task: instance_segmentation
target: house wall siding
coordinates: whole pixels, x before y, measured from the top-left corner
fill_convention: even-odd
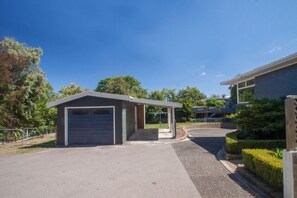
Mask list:
[[[255,78],[255,91],[254,96],[256,99],[267,98],[272,99],[276,99],[289,95],[297,95],[297,64],[294,64],[294,65],[275,71],[266,74]]]
[[[65,124],[64,108],[67,107],[73,107],[94,106],[115,106],[115,143],[118,144],[122,144],[122,105],[123,101],[119,100],[101,98],[89,96],[87,96],[82,98],[65,103],[58,106],[57,105],[58,111],[57,131],[57,135],[56,144],[59,145],[64,145],[65,129]]]

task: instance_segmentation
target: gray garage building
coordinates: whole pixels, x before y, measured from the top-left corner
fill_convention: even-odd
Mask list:
[[[134,98],[127,95],[121,95],[87,91],[58,100],[54,101],[48,103],[48,108],[57,107],[58,111],[58,116],[56,140],[56,145],[87,144],[105,145],[114,144],[123,144],[129,137],[140,129],[144,129],[145,121],[145,105],[151,105],[165,107],[167,108],[168,122],[169,129],[175,138],[176,131],[175,124],[175,116],[174,112],[175,108],[179,108],[183,107],[180,103]]]

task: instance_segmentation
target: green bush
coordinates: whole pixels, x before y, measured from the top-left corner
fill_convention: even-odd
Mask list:
[[[235,154],[241,154],[242,149],[253,148],[269,149],[280,148],[285,148],[286,144],[285,140],[261,140],[241,139],[237,139],[238,132],[236,131],[237,132],[233,132],[226,134],[226,149],[228,153]]]
[[[244,139],[285,139],[285,117],[284,104],[284,100],[280,99],[279,100],[273,99],[261,99],[259,100],[252,100],[249,104],[244,106],[238,107],[238,111],[235,115],[236,123],[238,126],[240,134],[237,138]]]
[[[265,181],[274,187],[281,189],[283,186],[283,165],[282,160],[277,158],[273,156],[273,151],[268,150],[264,149],[243,149],[242,152],[243,158],[243,162],[246,168],[260,177]]]

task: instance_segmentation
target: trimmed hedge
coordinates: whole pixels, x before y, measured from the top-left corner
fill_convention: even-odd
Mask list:
[[[249,149],[253,148],[264,149],[285,148],[286,147],[286,143],[285,140],[259,140],[241,139],[237,139],[237,136],[238,132],[236,131],[234,132],[233,132],[226,134],[226,149],[228,153],[235,154],[241,154],[242,149]]]
[[[283,188],[283,164],[282,160],[277,158],[273,156],[273,151],[272,151],[265,149],[243,149],[242,152],[243,158],[243,162],[246,168],[260,177],[265,181],[274,187],[281,189]]]

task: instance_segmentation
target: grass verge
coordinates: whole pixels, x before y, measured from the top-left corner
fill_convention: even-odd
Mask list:
[[[28,140],[23,142],[23,145],[21,141],[17,142],[6,143],[4,144],[0,144],[0,156],[12,155],[19,154],[34,152],[46,149],[55,147],[55,134],[47,134],[49,135],[45,135],[42,137],[37,137],[33,139]]]

